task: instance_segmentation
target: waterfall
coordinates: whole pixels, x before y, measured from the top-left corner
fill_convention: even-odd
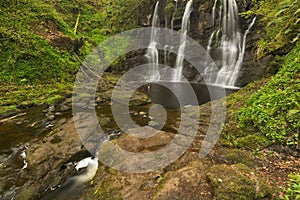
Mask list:
[[[159,1],[158,1],[155,6],[155,7],[152,20],[152,28],[151,33],[149,46],[148,46],[146,55],[145,56],[147,57],[149,65],[151,65],[151,76],[149,81],[156,81],[160,79],[159,70],[158,71],[159,58],[158,51],[156,47],[157,44],[156,39],[157,33],[157,29],[155,29],[155,27],[159,27],[158,21],[158,9]]]
[[[192,11],[192,5],[193,1],[191,0],[186,4],[185,12],[184,13],[182,22],[181,27],[181,34],[179,47],[176,60],[175,67],[175,72],[172,79],[174,82],[178,82],[181,81],[182,77],[182,71],[183,67],[184,55],[186,43],[187,34],[190,16],[190,15]]]
[[[216,55],[221,55],[221,62],[216,62],[216,66],[209,66],[214,68],[205,70],[206,82],[224,86],[234,86],[240,70],[242,63],[245,50],[246,37],[250,29],[253,25],[256,19],[253,20],[246,31],[243,36],[240,31],[238,19],[238,8],[237,4],[235,0],[223,0],[223,6],[220,2],[218,13],[216,11],[218,0],[215,0],[214,5],[212,11],[213,25],[214,29],[209,39],[207,50],[210,55],[217,61],[212,51],[216,51]],[[216,23],[217,13],[219,16],[219,23]]]
[[[254,18],[250,24],[247,30],[245,31],[242,44],[242,49],[240,53],[236,64],[236,68],[233,72],[233,74],[230,78],[229,83],[228,85],[230,86],[234,86],[235,83],[237,78],[238,78],[238,76],[240,69],[241,68],[244,56],[246,44],[246,39],[247,35],[249,32],[252,26],[254,25],[256,18]]]

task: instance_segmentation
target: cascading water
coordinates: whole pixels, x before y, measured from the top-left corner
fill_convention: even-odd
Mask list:
[[[155,6],[155,7],[152,20],[152,28],[151,33],[149,47],[148,45],[146,56],[148,60],[148,62],[152,67],[151,72],[151,76],[149,81],[156,81],[160,79],[159,71],[158,68],[159,58],[158,51],[156,47],[157,43],[156,41],[157,31],[156,27],[159,27],[158,22],[158,9],[159,1],[158,1]]]
[[[177,55],[175,66],[175,71],[173,75],[172,81],[177,82],[181,81],[182,77],[182,73],[184,57],[185,48],[189,22],[190,18],[190,15],[192,11],[192,5],[193,1],[191,0],[186,4],[186,6],[182,22],[181,27],[181,33],[180,43]]]
[[[250,24],[248,29],[243,36],[240,32],[238,24],[238,8],[237,3],[233,0],[223,0],[223,5],[221,2],[219,7],[218,14],[216,11],[218,0],[215,0],[215,2],[212,10],[212,14],[214,30],[211,35],[208,43],[207,50],[212,56],[215,60],[218,66],[212,66],[208,67],[205,71],[206,78],[206,82],[209,83],[225,86],[234,86],[240,70],[242,63],[245,50],[246,37],[250,29],[253,25],[255,21],[255,18]],[[215,51],[215,54],[221,54],[221,62],[218,62],[212,52]],[[216,15],[219,14],[219,19],[217,24]]]

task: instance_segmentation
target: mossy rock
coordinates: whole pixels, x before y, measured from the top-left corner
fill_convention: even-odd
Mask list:
[[[247,136],[239,138],[236,139],[238,147],[243,148],[251,149],[254,150],[259,149],[263,149],[269,146],[273,143],[273,141],[268,139],[267,137],[259,133],[257,133],[255,134],[247,135]]]
[[[35,188],[32,186],[29,187],[21,191],[13,198],[17,199],[28,200],[35,198],[34,197],[38,195],[37,192],[37,188]]]
[[[248,166],[249,167],[253,167],[254,165],[253,159],[249,152],[240,150],[238,149],[229,149],[225,156],[227,160],[228,161],[235,164],[236,163],[241,163]]]
[[[230,165],[220,164],[222,165],[217,165],[213,167],[209,170],[207,174],[207,178],[210,184],[213,189],[214,195],[218,200],[228,200],[237,199],[241,200],[244,199],[246,200],[251,199],[267,199],[271,197],[271,190],[263,180],[254,173],[250,168],[243,164],[239,163],[239,164]]]
[[[171,17],[173,13],[175,8],[174,3],[172,0],[170,1],[171,0],[167,1],[167,4],[165,8],[165,13],[167,17]]]
[[[114,200],[121,200],[120,185],[115,185],[109,181],[108,182],[104,180],[104,181],[97,185],[94,192],[92,197],[88,197],[88,199],[97,199]]]

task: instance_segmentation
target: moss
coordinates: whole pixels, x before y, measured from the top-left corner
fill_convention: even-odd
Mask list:
[[[250,168],[243,164],[237,164],[229,166],[224,164],[220,165],[216,165],[209,170],[207,174],[207,178],[214,191],[214,196],[215,194],[216,199],[224,200],[239,199],[246,199],[244,200],[253,199],[262,199],[266,198],[271,197],[271,190],[261,178],[255,175],[253,171]]]
[[[117,180],[111,179],[116,176],[117,171],[111,171],[111,169],[107,169],[110,171],[104,172],[107,174],[101,176],[100,180],[96,178],[100,176],[96,176],[95,180],[91,182],[91,187],[88,188],[83,197],[83,199],[88,199],[95,200],[100,199],[115,200],[119,200],[123,198],[121,198],[121,194],[120,192],[122,188],[121,184]],[[112,174],[109,172],[113,172]],[[108,176],[106,175],[109,174]]]
[[[166,7],[165,8],[165,13],[167,18],[171,17],[174,11],[175,7],[174,5],[174,1],[170,0],[168,0],[167,3]]]
[[[68,92],[72,87],[72,85],[67,83],[63,84],[58,83],[54,84],[32,85],[24,85],[21,87],[18,85],[5,83],[0,90],[0,103],[1,101],[0,110],[0,114],[11,110],[15,110],[17,108],[25,108],[29,106],[44,104],[51,104],[56,102],[68,94]]]
[[[87,198],[90,199],[97,199],[114,200],[122,200],[120,191],[121,187],[122,186],[115,186],[110,182],[104,181],[99,184],[98,183],[97,187],[96,187],[92,197]]]
[[[20,191],[20,193],[15,196],[15,199],[29,200],[36,196],[37,194],[36,195],[36,190],[34,188],[30,187],[22,191]]]
[[[114,34],[129,29],[137,27],[140,22],[141,14],[135,10],[142,11],[147,9],[149,2],[136,0],[132,1],[123,0],[94,1],[85,0],[75,1],[71,4],[64,1],[49,1],[45,2],[34,0],[29,1],[25,0],[11,1],[0,1],[1,24],[0,22],[0,38],[1,42],[0,49],[1,56],[0,61],[0,100],[1,104],[0,109],[0,113],[6,112],[20,106],[35,105],[46,103],[50,104],[58,100],[58,96],[70,89],[73,82],[80,63],[93,47]],[[76,35],[73,31],[79,12],[80,17]],[[51,91],[51,88],[57,88],[57,91]],[[79,56],[74,57],[74,53]]]
[[[249,149],[255,150],[256,149],[263,149],[269,146],[273,143],[273,141],[268,139],[268,138],[260,133],[255,133],[257,134],[251,134],[244,136],[246,137],[241,137],[236,139],[237,143],[237,147]]]
[[[62,138],[56,135],[54,135],[52,140],[50,142],[53,144],[60,143],[62,140]]]
[[[299,28],[300,26],[299,19],[300,15],[299,8],[300,4],[298,0],[270,0],[266,1],[255,1],[253,8],[246,12],[241,14],[247,17],[255,15],[260,16],[259,23],[264,27],[263,32],[264,32],[263,36],[258,43],[256,51],[257,57],[263,57],[268,54],[273,53],[283,55],[289,52],[300,38]]]
[[[256,93],[249,97],[243,107],[238,110],[238,125],[243,128],[250,127],[254,127],[270,140],[274,140],[281,143],[289,145],[298,145],[299,139],[299,130],[300,124],[299,120],[300,115],[299,92],[299,82],[300,62],[299,58],[300,42],[299,42],[289,54],[285,56],[285,60],[282,67],[277,74],[272,77],[270,81],[266,84]]]
[[[208,1],[206,2],[201,3],[198,9],[198,12],[201,13],[205,12],[209,9],[210,5],[209,7],[209,2]]]
[[[241,163],[250,167],[253,167],[254,165],[253,159],[250,154],[248,152],[237,149],[231,149],[225,154],[226,160],[232,163]]]

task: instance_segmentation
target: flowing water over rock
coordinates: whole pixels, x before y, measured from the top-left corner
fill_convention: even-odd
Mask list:
[[[244,34],[242,35],[239,25],[238,7],[235,0],[224,0],[222,4],[219,0],[215,0],[214,5],[212,11],[212,18],[214,30],[211,35],[208,43],[207,50],[215,61],[216,66],[210,66],[205,70],[206,82],[219,85],[226,86],[234,86],[239,74],[240,68],[241,68],[245,51],[246,37],[250,29],[253,25],[255,21],[255,17]]]
[[[182,34],[180,40],[180,44],[177,55],[175,66],[175,72],[173,76],[173,80],[174,82],[178,82],[182,80],[182,73],[184,57],[185,50],[186,44],[186,40],[187,36],[188,28],[190,17],[190,15],[192,11],[192,7],[193,1],[191,0],[187,3],[186,8],[183,17],[182,21],[181,32]]]
[[[158,67],[159,60],[158,49],[156,48],[157,44],[156,40],[157,34],[157,30],[154,28],[159,27],[158,21],[159,22],[158,14],[158,10],[159,2],[157,2],[155,6],[155,7],[152,19],[152,27],[150,39],[150,43],[147,49],[147,53],[145,56],[147,57],[149,65],[152,66],[151,72],[151,76],[149,81],[153,81],[161,79],[160,78]]]
[[[166,77],[161,77],[160,73],[158,69],[159,61],[159,52],[157,48],[159,38],[157,38],[157,29],[154,28],[159,27],[159,23],[158,10],[159,2],[157,2],[154,11],[152,21],[152,29],[151,33],[149,47],[148,45],[146,56],[151,67],[151,75],[148,81],[155,81],[164,80]],[[190,0],[186,5],[185,11],[183,17],[181,26],[181,30],[182,36],[181,34],[178,50],[175,64],[174,69],[175,69],[171,77],[171,81],[176,82],[182,81],[182,73],[184,57],[187,38],[187,33],[189,28],[190,16],[192,10],[193,2],[194,1]],[[164,56],[164,63],[166,64],[170,63],[170,58],[169,54],[170,50],[174,48],[172,44],[168,44],[163,47],[164,51],[163,58]],[[171,29],[173,29],[173,18],[171,21]],[[176,10],[177,8],[177,0],[176,2]]]
[[[27,167],[26,156],[25,151],[27,147],[26,143],[34,139],[43,137],[46,134],[51,131],[53,124],[48,120],[46,116],[42,115],[43,107],[38,107],[34,108],[30,108],[25,111],[14,116],[19,116],[0,124],[0,144],[1,142],[0,151],[0,199],[10,199],[16,188],[21,186],[27,181],[26,177],[20,177],[20,173]]]

